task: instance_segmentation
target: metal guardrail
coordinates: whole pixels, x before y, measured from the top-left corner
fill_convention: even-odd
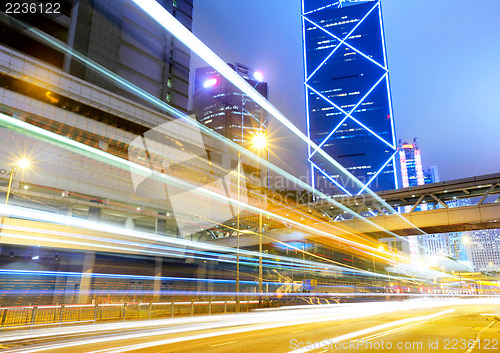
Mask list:
[[[236,312],[236,301],[226,301],[176,302],[152,303],[99,304],[27,306],[13,307],[0,307],[0,328],[27,328],[36,326],[67,325],[81,323],[92,323],[107,321],[130,320],[143,320],[181,316],[192,316],[197,315]],[[247,311],[258,307],[259,300],[240,301],[240,311]]]

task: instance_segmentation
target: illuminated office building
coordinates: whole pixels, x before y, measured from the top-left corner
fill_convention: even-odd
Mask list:
[[[378,191],[398,188],[395,167],[395,156],[397,149],[389,83],[388,68],[380,1],[344,1],[336,2],[321,0],[303,0],[303,30],[305,73],[305,84],[307,111],[307,122],[309,137],[344,168],[373,190]],[[341,169],[335,166],[310,147],[308,152],[313,184],[316,188],[331,194],[359,194],[365,191],[366,187],[361,187],[345,176]]]
[[[402,140],[399,140],[399,154],[402,178],[402,183],[403,187],[408,187],[425,184],[420,150],[418,146],[416,138],[415,137],[412,143],[403,142]]]
[[[195,75],[193,108],[198,121],[236,143],[248,146],[252,138],[255,134],[266,130],[266,123],[267,113],[262,108],[211,67],[195,68]],[[247,66],[237,63],[228,65],[233,69],[259,92],[263,97],[267,99],[268,84],[262,81],[262,75]]]
[[[483,229],[485,230],[470,231],[464,233],[463,239],[465,243],[468,257],[471,261],[475,270],[478,271],[500,271],[500,229]]]
[[[416,137],[412,143],[404,142],[399,139],[399,154],[402,183],[403,187],[409,187],[419,185],[429,184],[441,181],[440,180],[437,166],[432,166],[424,170],[422,164],[421,152],[418,145]]]
[[[83,63],[72,56],[57,50],[48,42],[34,36],[27,28],[33,27],[42,30],[50,40],[56,39],[154,96],[182,111],[187,113],[190,58],[190,50],[154,21],[131,1],[125,0],[60,0],[60,13],[31,15],[11,14],[5,22],[0,22],[0,44],[6,46],[50,64],[72,75],[129,99],[154,108],[151,104]],[[193,0],[165,0],[160,4],[187,28],[191,30]],[[15,19],[23,21],[24,25],[17,23]]]

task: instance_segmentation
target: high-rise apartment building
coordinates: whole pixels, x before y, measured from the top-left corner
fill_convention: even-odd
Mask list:
[[[198,120],[203,124],[231,140],[247,147],[255,134],[267,132],[267,112],[211,67],[195,68],[195,73],[193,109]],[[261,94],[264,98],[268,99],[268,86],[266,82],[262,82],[262,75],[247,66],[237,63],[229,65]]]
[[[131,1],[125,0],[106,1],[102,0],[64,0],[59,2],[58,12],[50,14],[10,14],[7,22],[0,22],[0,44],[4,45],[55,66],[70,74],[145,105],[149,104],[104,75],[66,53],[57,50],[54,46],[30,33],[29,28],[35,27],[48,35],[48,40],[59,40],[74,50],[115,73],[154,96],[185,112],[187,112],[190,57],[190,50],[154,21]],[[186,28],[191,29],[193,0],[165,0],[160,3],[181,22]],[[16,19],[20,20],[28,26],[17,23]]]
[[[381,1],[345,1],[303,0],[303,31],[305,70],[305,83],[308,132],[311,139],[342,166],[371,189],[377,191],[397,188],[397,181],[394,157],[397,150],[391,99],[381,6]],[[309,147],[309,159],[314,187],[327,193],[360,194],[366,189],[357,185],[316,151]]]

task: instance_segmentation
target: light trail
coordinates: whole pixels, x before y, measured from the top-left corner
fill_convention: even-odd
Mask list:
[[[231,198],[210,190],[202,188],[193,188],[192,184],[174,177],[157,172],[145,167],[102,151],[35,126],[0,113],[0,124],[22,133],[28,131],[41,139],[77,153],[82,154],[105,163],[108,162],[118,168],[137,171],[138,174],[148,176],[153,172],[152,177],[161,182],[166,183],[171,183],[177,187],[199,194],[222,200],[229,203],[238,204],[244,209],[251,211],[257,214],[261,213],[266,216],[292,224],[311,233],[316,234],[345,243],[365,248],[373,251],[373,247],[343,238],[296,221],[273,213],[268,211]],[[53,223],[60,223],[56,221]]]
[[[115,226],[100,222],[91,221],[83,219],[40,211],[27,209],[11,205],[0,205],[0,214],[8,215],[20,218],[65,225],[106,233],[117,234],[141,240],[146,240],[174,245],[182,247],[188,247],[196,249],[208,250],[226,253],[235,253],[236,249],[205,243],[196,242],[187,240],[151,234],[122,227]],[[306,265],[311,269],[326,268],[334,271],[341,269],[346,272],[346,268],[326,263],[318,263],[312,261],[263,253],[262,257],[280,261],[286,261],[290,263],[296,263],[298,267]],[[255,257],[259,256],[258,252],[239,249],[240,254],[244,254]],[[350,269],[352,272],[374,276],[370,271]],[[25,235],[26,239],[40,240],[40,237]],[[61,239],[48,239],[54,242],[66,242]],[[13,237],[20,237],[23,235],[15,234],[8,234]],[[112,248],[112,246],[101,245],[104,247]],[[385,275],[378,275],[384,278]],[[187,252],[192,250],[183,250]],[[4,233],[3,236],[9,235]]]
[[[308,352],[322,348],[322,342],[326,341],[330,343],[336,343],[348,340],[366,334],[387,329],[395,326],[402,325],[419,321],[423,321],[439,317],[448,314],[455,312],[454,308],[449,310],[445,310],[434,314],[412,318],[400,320],[384,324],[361,330],[343,335],[332,338],[319,342],[311,343],[311,347],[307,349],[307,347],[287,352],[290,353],[301,353]]]
[[[132,0],[147,13],[200,56],[232,82],[251,98],[304,141],[311,147],[315,149],[332,164],[336,166],[361,187],[367,187],[346,170],[331,157],[322,150],[289,121],[282,113],[273,106],[242,78],[237,74],[222,60],[212,51],[163,8],[153,0]],[[331,203],[355,217],[369,223],[378,229],[404,241],[408,241],[407,239],[378,225],[341,204],[332,198],[316,190],[309,185],[276,167],[257,155],[233,142],[223,138],[212,130],[192,119],[142,90],[115,74],[70,48],[63,43],[47,35],[35,28],[31,28],[23,23],[9,16],[10,20],[45,41],[57,49],[73,56],[88,66],[108,77],[145,99],[157,105],[173,115],[183,119],[211,136],[215,137],[249,157],[265,165],[271,170],[275,171]],[[370,189],[366,188],[367,192],[389,210],[414,228],[425,234],[425,233],[400,214]],[[150,13],[146,8],[155,8],[158,12]],[[329,233],[321,232],[324,236]],[[325,237],[332,238],[331,234]],[[195,49],[200,50],[202,55]],[[164,20],[169,17],[169,21]],[[190,47],[194,44],[195,48]]]
[[[105,331],[151,327],[153,325],[158,329],[147,332],[125,333],[107,337],[76,339],[61,343],[44,343],[37,347],[30,348],[26,347],[11,350],[11,352],[33,353],[54,349],[67,349],[84,345],[117,342],[130,339],[134,340],[179,333],[194,332],[193,335],[128,345],[124,342],[118,347],[101,350],[91,351],[95,353],[116,353],[161,346],[179,342],[261,330],[270,330],[276,328],[323,322],[345,320],[374,316],[380,314],[402,311],[406,312],[417,309],[428,309],[451,306],[478,304],[492,304],[492,300],[448,300],[433,302],[417,301],[350,304],[341,304],[314,306],[307,306],[307,309],[294,308],[278,310],[256,312],[249,314],[240,314],[208,317],[159,320],[152,322],[122,322],[114,324],[83,326],[72,328],[66,328],[65,334],[100,332],[105,333]],[[59,329],[49,329],[41,332],[14,334],[6,337],[0,336],[0,342],[10,342],[28,337],[32,339],[52,337],[62,335]],[[175,327],[162,329],[161,325],[176,325],[178,323],[196,324],[189,327]],[[424,317],[412,318],[406,320],[418,320],[434,316],[445,315],[444,311]],[[225,329],[203,334],[197,334],[196,331],[204,330]],[[393,325],[403,324],[397,321],[397,324],[389,323]],[[241,328],[232,329],[233,325]]]
[[[246,149],[242,147],[230,140],[223,137],[202,124],[186,116],[181,112],[139,88],[98,64],[72,49],[65,44],[47,35],[43,32],[35,28],[29,26],[16,19],[8,17],[10,21],[22,27],[33,36],[44,41],[50,46],[81,61],[85,65],[109,78],[133,93],[163,109],[174,116],[180,118],[198,128],[205,133],[215,138],[220,140],[246,156],[263,164],[269,169],[274,171],[316,195],[348,213],[354,217],[370,224],[380,230],[403,241],[408,240],[384,228],[368,219],[360,215],[338,202],[334,198],[322,193],[301,180],[284,171]],[[388,209],[402,218],[406,223],[410,221],[403,217],[387,203]],[[383,201],[367,187],[367,191],[374,195],[377,200],[381,200],[383,204],[387,204]],[[287,119],[283,116],[290,126],[294,126]],[[176,19],[172,17],[172,22],[178,23]],[[242,78],[236,77],[237,82]],[[243,79],[243,84],[247,84],[251,88]],[[359,179],[353,178],[359,183]],[[263,100],[270,105],[269,101]],[[320,148],[319,152],[324,153]],[[416,227],[410,223],[414,228],[419,229]],[[192,35],[189,31],[187,35]],[[222,65],[226,65],[222,60]],[[420,230],[424,235],[426,233]],[[183,26],[179,23],[183,30]],[[254,91],[258,96],[258,92]],[[306,136],[299,131],[306,138]]]
[[[118,234],[142,241],[146,240],[154,242],[164,243],[179,246],[181,250],[175,251],[197,251],[184,249],[186,247],[197,249],[214,251],[224,253],[235,253],[236,249],[205,243],[196,242],[183,239],[162,236],[138,231],[131,229],[93,221],[35,210],[28,209],[11,205],[0,205],[0,214],[8,215],[25,219],[32,219],[38,221],[66,225],[105,233]],[[272,260],[281,261],[280,267],[289,268],[292,266],[298,269],[312,270],[325,269],[336,272],[340,269],[344,272],[357,274],[374,277],[386,278],[389,275],[374,273],[368,270],[358,269],[344,265],[343,267],[326,263],[320,263],[301,259],[263,253],[262,257]],[[66,240],[58,238],[44,238],[44,240],[52,242],[57,248],[57,242],[62,243],[94,247],[99,246],[106,249],[111,249],[136,252],[150,255],[152,254],[173,256],[178,257],[186,255],[172,253],[160,252],[156,250],[134,249],[113,245],[86,243],[80,241]],[[34,243],[43,239],[38,236],[9,233],[3,233],[3,236],[9,236],[15,238],[31,239]],[[259,253],[254,251],[240,250],[240,254],[244,254],[254,257],[258,257]],[[112,238],[104,240],[108,242],[116,241]],[[56,233],[54,235],[63,235],[64,232]],[[228,262],[223,257],[220,262]],[[43,232],[48,233],[52,233],[51,229]],[[206,260],[215,260],[212,258],[202,258]],[[145,244],[149,247],[153,247],[155,245]],[[283,260],[291,264],[283,264]],[[434,275],[436,271],[428,273]],[[5,227],[11,226],[7,223]],[[140,243],[140,247],[145,245]],[[117,239],[117,243],[121,242]],[[42,231],[35,231],[39,233]],[[395,276],[389,276],[395,278]]]
[[[200,57],[248,96],[258,104],[310,147],[314,149],[330,163],[336,167],[361,188],[363,188],[375,199],[393,213],[398,215],[403,221],[419,231],[423,234],[427,234],[398,213],[394,208],[387,203],[324,151],[290,121],[276,108],[237,73],[233,70],[207,46],[185,27],[173,16],[164,8],[154,0],[132,0],[135,4]]]
[[[230,263],[234,263],[236,256],[222,253],[211,252],[181,248],[177,248],[152,244],[126,241],[124,241],[114,238],[106,238],[89,236],[84,234],[70,233],[44,229],[8,225],[4,225],[2,236],[19,239],[27,239],[35,241],[44,241],[54,243],[55,248],[60,243],[70,244],[96,248],[100,247],[109,250],[120,250],[145,254],[149,255],[153,254],[176,257],[184,257]],[[271,255],[278,257],[277,260],[285,261],[294,260],[295,267],[286,263],[282,262],[278,264],[274,261],[263,259],[263,266],[268,267],[293,269],[297,267],[303,270],[317,270],[319,265],[304,264],[302,260],[292,258],[282,257],[278,255]],[[38,235],[20,235],[16,233],[5,232],[5,230],[9,231],[19,231],[31,234],[54,235],[58,237],[78,238],[90,241],[86,243],[79,241],[49,238]],[[259,258],[239,257],[243,264],[253,266],[258,266]],[[94,242],[110,243],[113,245],[99,245]],[[117,246],[117,244],[128,245],[133,246],[130,248]],[[190,253],[200,254],[200,256],[191,255]],[[203,257],[202,255],[212,256],[210,257]]]

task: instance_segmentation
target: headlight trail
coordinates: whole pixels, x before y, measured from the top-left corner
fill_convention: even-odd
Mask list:
[[[274,117],[295,135],[320,154],[330,163],[342,171],[345,175],[368,193],[393,213],[399,214],[394,208],[387,203],[324,151],[311,140],[276,108],[247,82],[233,70],[218,56],[165,9],[154,0],[132,0],[135,4],[200,57],[248,96]],[[427,234],[404,217],[400,216],[400,218],[423,234]]]
[[[178,246],[204,250],[209,250],[224,253],[235,253],[236,249],[222,246],[163,236],[142,232],[122,227],[115,226],[100,222],[96,222],[36,210],[32,210],[10,205],[5,206],[0,204],[0,214],[8,215],[20,218],[65,225],[101,232],[113,234],[118,234],[140,240],[147,240],[155,242],[164,243]],[[311,269],[315,269],[319,267],[327,267],[332,270],[336,270],[341,269],[345,272],[346,268],[325,263],[319,263],[311,261],[269,254],[262,254],[262,258],[267,258],[273,260],[293,262],[299,265],[307,264]],[[254,257],[258,257],[259,253],[254,251],[242,250],[240,249],[239,253]],[[364,273],[368,275],[374,275],[369,271],[352,269],[353,272],[360,273]],[[10,235],[15,237],[20,235],[14,234]],[[30,237],[30,239],[36,239],[36,237]]]
[[[259,208],[233,199],[213,191],[202,188],[197,188],[193,189],[193,185],[174,177],[157,172],[145,167],[94,148],[51,132],[45,130],[38,127],[0,113],[0,124],[12,128],[17,132],[33,134],[41,139],[63,147],[72,151],[115,166],[122,169],[138,171],[136,173],[148,176],[153,172],[152,177],[161,182],[166,183],[170,183],[201,195],[223,200],[223,201],[238,204],[244,209],[276,219],[290,223],[299,228],[305,229],[306,231],[349,244],[366,248],[367,249],[372,249],[372,247],[349,240],[315,228]]]
[[[371,333],[387,329],[395,326],[399,326],[420,321],[424,321],[455,312],[455,309],[449,309],[434,314],[400,320],[391,322],[384,324],[361,330],[343,335],[332,338],[325,341],[332,343],[340,342]],[[312,343],[310,348],[303,348],[294,350],[287,353],[304,353],[310,351],[316,350],[321,347],[321,342],[315,342],[317,343]]]
[[[256,213],[261,213],[266,216],[292,224],[313,234],[317,234],[332,239],[355,246],[362,247],[369,250],[373,250],[373,247],[358,243],[332,234],[273,213],[268,211],[233,199],[215,192],[201,188],[195,188],[193,191],[193,185],[174,177],[159,173],[148,168],[110,154],[105,152],[45,130],[38,127],[0,113],[0,124],[11,128],[18,132],[25,133],[29,132],[30,135],[34,135],[44,140],[75,152],[106,163],[106,162],[119,168],[130,170],[137,170],[139,174],[150,175],[153,171],[153,177],[164,183],[170,182],[177,186],[191,190],[196,193],[229,202],[238,204],[243,208]],[[196,247],[200,247],[200,243],[197,243]],[[59,223],[57,220],[53,223]],[[165,237],[156,237],[160,239]]]
[[[484,304],[486,300],[446,300],[433,302],[416,301],[352,304],[321,305],[316,308],[285,310],[277,310],[235,315],[226,315],[218,321],[212,317],[208,317],[206,322],[200,322],[200,318],[193,318],[189,320],[176,322],[193,323],[193,325],[185,327],[179,326],[141,332],[123,333],[112,336],[78,339],[60,343],[46,343],[36,347],[29,348],[13,349],[12,352],[32,353],[61,348],[68,349],[72,347],[127,340],[139,340],[143,338],[152,338],[164,335],[192,332],[192,334],[174,338],[158,339],[149,342],[130,344],[125,342],[113,348],[90,351],[94,353],[119,353],[137,350],[151,349],[155,347],[181,342],[240,333],[264,330],[271,330],[276,328],[314,323],[354,319],[401,311],[407,311],[421,309],[430,309],[479,303]],[[109,330],[114,330],[152,327],[150,322],[133,322],[127,323],[108,324],[104,327],[95,326],[89,327],[68,328],[69,334],[81,332],[105,332]],[[357,336],[395,326],[407,324],[421,320],[427,320],[451,313],[455,309],[447,309],[428,315],[390,322],[382,325],[355,332]],[[60,334],[54,330],[49,330],[39,333],[34,333],[34,338],[49,337]],[[161,325],[176,324],[175,319],[155,321],[157,329]],[[23,334],[7,337],[7,342],[22,338]],[[217,329],[215,332],[199,333],[200,331]],[[339,336],[332,339],[337,339],[346,337]]]
[[[389,231],[368,219],[360,215],[338,202],[333,198],[320,192],[301,180],[284,171],[232,141],[223,137],[202,124],[186,116],[181,112],[139,88],[98,64],[72,49],[65,44],[37,29],[29,26],[16,19],[9,16],[10,21],[21,27],[35,37],[47,43],[52,47],[79,60],[85,65],[107,77],[142,98],[156,105],[176,117],[180,118],[198,128],[205,133],[225,143],[245,156],[255,160],[307,190],[350,214],[350,215],[370,224],[378,229],[402,240],[406,241],[408,240],[393,232]],[[410,222],[379,197],[368,188],[367,191],[390,210],[423,234],[427,234],[421,230]],[[171,22],[175,25],[181,26],[180,31],[187,31],[187,34],[193,36],[176,19],[172,17]],[[283,116],[286,122],[287,127],[293,126],[302,136],[310,140],[304,135]],[[205,48],[214,55],[221,64],[227,66],[224,62],[219,59],[210,49]],[[162,7],[159,14],[169,15]],[[278,110],[278,117],[283,115]],[[266,106],[270,104],[265,98]],[[242,78],[236,77],[237,82]],[[255,102],[262,101],[262,97]],[[249,85],[243,80],[243,84]],[[260,96],[256,91],[253,92]],[[132,0],[135,2],[139,4],[136,0]],[[197,37],[193,37],[198,41]],[[203,47],[205,45],[200,42]],[[354,178],[359,183],[360,181]]]

